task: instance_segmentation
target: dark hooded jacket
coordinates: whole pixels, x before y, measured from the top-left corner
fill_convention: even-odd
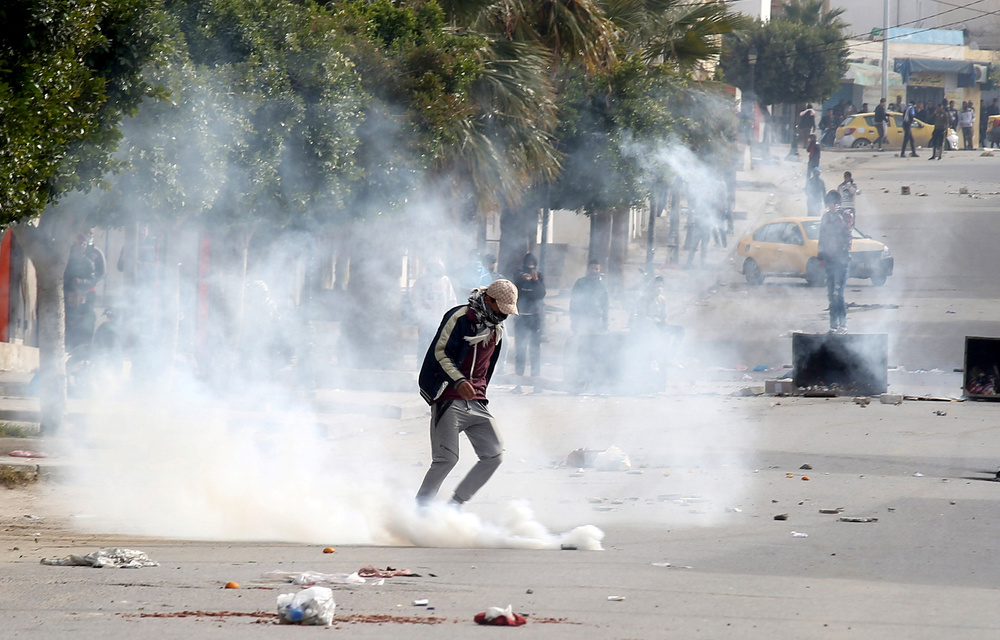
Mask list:
[[[425,356],[418,378],[421,397],[429,404],[457,395],[457,386],[464,381],[469,381],[477,391],[477,399],[485,400],[485,391],[491,379],[500,354],[502,330],[498,327],[487,340],[474,344],[465,338],[472,338],[489,327],[478,321],[475,311],[467,304],[453,308],[445,314]]]

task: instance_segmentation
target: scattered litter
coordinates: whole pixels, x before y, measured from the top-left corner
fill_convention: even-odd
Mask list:
[[[888,404],[897,405],[901,404],[903,400],[903,396],[899,394],[882,394],[880,397],[881,404]]]
[[[611,596],[607,596],[607,600],[610,601],[625,601],[625,596],[612,595]]]
[[[806,481],[810,481],[810,477],[808,476],[803,476],[802,475],[801,480]]]
[[[40,518],[39,516],[35,515],[30,515],[26,514],[24,517],[27,519],[36,520]]]
[[[947,412],[939,410],[938,410],[934,412],[935,415],[940,416],[946,416],[947,414]]]
[[[798,468],[801,470],[811,470],[813,469],[812,465],[808,463],[804,463]]]
[[[653,566],[667,568],[691,569],[694,567],[687,565],[673,565],[667,562],[655,562],[651,564]]]
[[[46,453],[42,452],[35,452],[24,450],[16,450],[8,452],[8,455],[12,457],[35,458],[44,458],[48,457]]]
[[[994,157],[994,152],[992,151],[986,150],[988,151],[984,151],[979,155],[982,157]]]
[[[878,521],[878,517],[853,517],[845,516],[838,519],[840,522],[863,523],[873,523]]]
[[[332,590],[326,587],[314,586],[295,593],[277,595],[277,611],[280,622],[287,624],[316,625],[331,626],[334,614],[335,604]]]
[[[567,543],[563,543],[560,547],[561,550],[578,550],[578,546],[575,544]]]
[[[775,515],[773,519],[779,521],[784,521],[789,519],[789,514],[787,513],[781,513],[783,514],[779,514]]]
[[[836,508],[823,508],[819,509],[819,514],[837,514],[841,513],[844,509],[844,507],[840,507]]]
[[[363,584],[367,581],[357,573],[345,574],[347,573],[338,573],[326,574],[312,571],[302,572],[270,571],[263,574],[262,578],[269,580],[278,580],[299,585],[347,584]]]
[[[919,472],[914,472],[913,475],[913,477],[922,477],[925,475]]]
[[[569,467],[577,467],[579,472],[582,472],[584,467],[593,467],[594,460],[601,451],[589,449],[580,448],[570,452],[567,456],[565,464]]]
[[[947,309],[946,314],[956,314],[956,311],[952,310],[948,310]]]
[[[791,532],[792,537],[804,538],[809,536],[807,535],[809,534],[795,531]]]
[[[512,612],[512,605],[508,605],[506,608],[494,607],[490,607],[485,611],[475,615],[474,620],[477,624],[486,625],[509,626],[520,626],[526,623],[527,619],[523,616]]]
[[[226,589],[239,589],[240,587],[239,583],[232,581],[228,582],[224,585],[225,590]]]
[[[901,195],[910,195],[911,191],[910,187],[908,186],[901,186]]]
[[[740,508],[736,507],[728,507],[724,510],[727,512],[734,513],[741,513],[742,511]]]
[[[862,407],[867,407],[871,401],[871,397],[854,397],[854,403],[859,405]]]
[[[395,569],[387,566],[385,570],[381,570],[373,566],[364,566],[357,571],[354,575],[358,575],[362,578],[381,578],[404,577],[421,577],[420,574],[417,574],[408,569]]]
[[[71,555],[61,558],[42,558],[40,562],[44,565],[63,566],[90,566],[96,568],[114,567],[119,568],[137,568],[159,566],[159,563],[151,561],[145,552],[122,548],[105,548],[83,556],[77,555]]]
[[[959,188],[959,194],[968,194],[969,192],[968,187],[963,186]]]
[[[763,372],[768,371],[769,367],[766,365],[758,365],[753,368],[753,371],[758,372]]]
[[[792,473],[786,473],[786,478],[790,478],[789,479],[794,477],[794,474]]]
[[[414,606],[422,606],[426,607],[429,603],[429,599],[417,599],[412,602],[413,607]]]
[[[631,469],[631,463],[628,455],[614,445],[605,451],[599,453],[594,460],[594,468],[603,471],[627,471]]]
[[[530,589],[530,588],[526,590],[526,594],[530,595],[534,593],[533,589]]]

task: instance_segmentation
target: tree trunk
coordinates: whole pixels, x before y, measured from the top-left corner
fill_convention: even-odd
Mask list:
[[[590,215],[590,233],[588,257],[588,261],[597,260],[602,266],[607,267],[610,253],[611,231],[611,218],[609,214],[603,210],[599,212],[595,212]]]
[[[501,232],[498,265],[500,273],[510,280],[521,269],[525,255],[535,249],[540,210],[531,204],[524,204],[516,206],[504,208],[501,218]]]
[[[674,182],[670,190],[669,210],[670,218],[669,244],[671,248],[670,261],[675,264],[679,263],[680,255],[680,190],[678,186],[678,182]]]
[[[51,255],[49,261],[37,256],[31,258],[37,272],[37,285],[39,361],[39,391],[41,418],[41,433],[47,437],[61,432],[65,420],[67,405],[67,391],[65,339],[65,315],[63,291],[63,273],[65,269],[65,259],[60,261]]]
[[[37,225],[19,224],[13,227],[26,256],[35,266],[37,281],[39,371],[39,391],[42,435],[54,436],[61,431],[65,422],[67,403],[66,354],[65,347],[65,317],[63,280],[72,240],[82,227],[83,215],[78,211],[81,207],[70,204],[52,205],[42,214]]]
[[[629,238],[629,217],[630,211],[628,207],[619,207],[611,210],[611,229],[610,248],[608,265],[609,283],[614,290],[622,290],[625,285],[625,265],[627,258],[627,250]]]

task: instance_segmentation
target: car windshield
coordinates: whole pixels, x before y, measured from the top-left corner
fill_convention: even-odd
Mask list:
[[[842,122],[840,126],[845,127],[850,126],[854,119],[854,115],[850,115],[845,117],[844,121]]]
[[[802,221],[802,225],[807,237],[811,240],[817,240],[819,235],[819,219]]]
[[[807,237],[811,240],[818,240],[819,235],[820,219],[809,219],[811,220],[806,220],[801,223]],[[852,238],[857,239],[868,238],[856,228],[852,228]]]

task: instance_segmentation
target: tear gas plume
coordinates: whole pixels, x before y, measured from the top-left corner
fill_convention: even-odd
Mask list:
[[[317,410],[322,392],[345,389],[349,404],[373,403],[358,386],[418,398],[412,374],[425,349],[415,343],[411,302],[403,295],[424,262],[443,257],[450,275],[464,268],[476,236],[463,222],[464,203],[435,198],[431,188],[394,220],[381,215],[320,225],[316,210],[285,228],[262,221],[241,243],[225,232],[228,217],[192,219],[189,226],[156,222],[133,177],[119,184],[129,219],[150,224],[148,277],[126,283],[109,268],[104,304],[122,304],[121,340],[132,371],[129,382],[111,375],[93,387],[86,424],[67,434],[78,513],[93,516],[79,521],[93,531],[182,538],[552,549],[568,543],[583,549],[601,549],[602,531],[593,525],[593,494],[636,498],[644,508],[607,514],[603,522],[713,524],[717,517],[659,508],[659,497],[668,493],[710,501],[715,514],[740,499],[754,431],[738,410],[722,401],[693,402],[688,399],[519,399],[494,386],[490,393],[506,446],[505,463],[463,514],[438,506],[417,512],[412,497],[430,457],[425,433],[399,437],[394,423],[353,413],[331,414]],[[659,167],[667,166],[685,181],[691,207],[717,207],[709,195],[720,192],[718,174],[681,145],[669,144],[643,154]],[[607,450],[614,444],[650,471],[641,476],[587,471],[584,482],[567,476],[566,455],[576,448]],[[189,190],[229,215],[241,205],[226,201],[233,189],[216,187],[232,177],[211,175],[211,167],[185,168],[183,176],[206,176]],[[560,315],[546,329],[556,346],[570,333],[567,319]],[[143,255],[113,237],[104,247],[110,257]],[[475,456],[466,450],[448,482],[457,482]],[[383,201],[408,201],[407,190],[378,197]],[[682,318],[696,340],[698,318]],[[459,304],[468,295],[455,277]],[[731,358],[724,345],[711,358]],[[391,134],[382,147],[392,150]]]

